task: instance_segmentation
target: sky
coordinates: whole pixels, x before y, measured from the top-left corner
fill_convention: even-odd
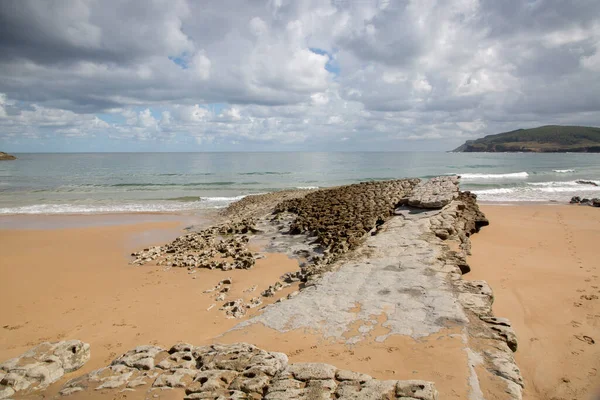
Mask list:
[[[511,130],[550,124],[600,126],[600,0],[217,0],[52,0],[1,0],[0,5],[0,150],[17,152],[126,151],[403,151],[448,151],[469,139]]]

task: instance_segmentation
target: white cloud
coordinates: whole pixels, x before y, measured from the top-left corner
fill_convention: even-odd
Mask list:
[[[77,0],[67,9],[57,2],[7,0],[0,3],[0,21],[11,20],[0,28],[0,137],[34,135],[42,137],[98,135],[104,131],[112,138],[170,141],[185,136],[206,145],[260,143],[274,146],[334,142],[360,149],[368,142],[388,149],[390,144],[405,140],[450,147],[463,139],[537,124],[564,123],[600,125],[600,79],[600,3],[584,1],[576,7],[566,3],[479,0],[417,1],[398,2],[377,0],[332,2],[296,0],[194,2],[187,0],[126,1],[117,5],[89,0]]]

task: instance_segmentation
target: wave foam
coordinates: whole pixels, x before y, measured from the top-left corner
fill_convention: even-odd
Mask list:
[[[568,202],[572,196],[600,197],[600,187],[589,185],[578,184],[575,180],[566,182],[549,182],[529,183],[525,186],[506,188],[500,188],[477,190],[472,191],[478,196],[478,200],[486,202],[547,202],[549,201]]]
[[[119,213],[160,212],[175,212],[206,209],[213,209],[222,208],[232,203],[245,197],[245,195],[240,196],[226,197],[200,197],[198,201],[169,201],[153,203],[129,203],[96,205],[92,204],[87,205],[83,204],[42,204],[26,206],[0,208],[0,214],[6,215],[21,214],[96,214]]]
[[[558,173],[573,173],[576,171],[573,169],[556,169],[554,170],[553,171],[553,172]]]
[[[461,180],[482,180],[505,179],[525,179],[529,177],[529,174],[526,172],[518,172],[516,173],[492,174],[469,173],[461,174],[455,174],[461,176]]]

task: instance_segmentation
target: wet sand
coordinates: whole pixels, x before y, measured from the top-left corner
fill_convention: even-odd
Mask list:
[[[590,399],[600,393],[600,264],[597,246],[600,242],[600,209],[590,207],[561,205],[538,205],[498,206],[480,205],[491,225],[472,237],[472,257],[468,258],[472,271],[464,279],[482,279],[488,281],[495,294],[494,311],[496,315],[508,318],[513,325],[520,344],[515,358],[525,380],[524,398],[540,400],[557,399]]]

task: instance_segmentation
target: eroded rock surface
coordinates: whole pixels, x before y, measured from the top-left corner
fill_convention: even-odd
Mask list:
[[[462,276],[470,271],[466,258],[470,253],[470,236],[489,223],[477,205],[475,194],[459,191],[457,177],[445,176],[424,182],[414,179],[364,183],[301,193],[292,192],[279,196],[250,196],[226,211],[245,222],[237,223],[242,229],[215,228],[189,236],[181,243],[158,249],[157,257],[168,262],[174,260],[172,254],[193,255],[190,268],[196,268],[198,252],[203,251],[214,258],[219,247],[226,248],[225,257],[231,257],[252,239],[262,243],[267,251],[284,252],[300,261],[300,270],[285,274],[260,295],[273,298],[285,284],[301,281],[301,289],[265,307],[262,313],[238,325],[235,329],[242,329],[257,323],[282,332],[300,328],[316,329],[325,337],[354,344],[365,339],[378,323],[374,316],[384,315],[384,332],[374,339],[381,342],[393,335],[410,336],[418,340],[447,328],[460,329],[470,372],[470,398],[482,399],[479,381],[481,373],[503,390],[500,398],[520,399],[523,383],[512,354],[517,348],[517,338],[509,322],[492,314],[493,293],[485,281],[465,281]],[[376,398],[383,393],[401,393],[395,384],[385,381],[346,385],[341,379],[321,378],[318,384],[303,381],[292,374],[273,387],[289,390],[284,398],[291,396],[307,396],[307,390],[317,385],[325,395],[351,396],[359,389],[355,398]],[[229,317],[244,317],[249,305],[233,300],[220,306]],[[285,199],[269,208],[261,201]],[[352,326],[357,327],[353,336],[347,334]],[[241,396],[234,387],[231,397]]]
[[[0,399],[9,398],[17,393],[43,389],[60,379],[65,373],[72,372],[82,367],[90,358],[90,345],[77,340],[70,340],[52,343],[46,342],[31,349],[20,356],[0,364]]]
[[[172,242],[163,246],[155,246],[131,254],[135,258],[131,263],[140,265],[150,262],[154,262],[158,265],[164,265],[168,267],[183,267],[192,270],[196,268],[221,269],[225,271],[235,269],[251,269],[255,264],[255,257],[246,246],[249,240],[247,234],[254,231],[254,220],[242,219],[242,220],[230,222],[222,225],[205,229],[199,232],[192,232],[179,237]]]
[[[450,176],[446,177],[436,177],[424,182],[419,183],[412,191],[410,195],[406,200],[406,204],[412,207],[431,209],[439,209],[449,204],[454,199],[458,197],[458,177],[454,176]]]
[[[365,232],[351,254],[342,249],[343,257],[331,258],[326,269],[321,269],[317,279],[294,297],[266,307],[263,313],[238,325],[237,329],[243,329],[257,322],[281,332],[302,328],[316,329],[325,337],[353,344],[364,340],[376,326],[373,316],[384,315],[386,333],[376,337],[375,341],[383,341],[394,334],[421,338],[431,335],[449,327],[462,327],[466,351],[482,363],[485,369],[512,399],[520,399],[523,384],[512,354],[517,348],[516,336],[507,320],[494,317],[492,313],[493,293],[485,281],[464,281],[462,275],[470,271],[466,258],[470,251],[470,235],[489,223],[476,204],[476,197],[468,192],[458,192],[456,177],[442,177],[429,184],[419,184],[399,204],[404,204],[387,216],[384,222]],[[297,214],[299,223],[302,229],[290,230],[300,235],[314,233],[309,227],[323,225],[305,216],[310,212],[318,213],[318,208],[285,206],[283,211]],[[320,264],[315,263],[295,274],[288,274],[283,278],[303,280],[311,276],[310,268]],[[477,387],[479,380],[478,373],[473,368],[471,380]],[[358,333],[350,338],[347,334],[358,321]],[[459,247],[452,251],[448,245],[449,241],[455,241]],[[473,388],[470,396],[476,400],[478,391]],[[418,204],[419,208],[410,207],[406,204]],[[387,204],[393,207],[396,199]],[[337,225],[338,233],[344,229]]]
[[[185,399],[266,399],[270,400],[285,399],[377,399],[434,400],[438,395],[433,383],[422,381],[381,381],[364,374],[338,369],[334,366],[321,363],[302,363],[288,364],[288,358],[284,353],[269,352],[247,343],[239,343],[226,345],[196,346],[180,342],[168,350],[153,346],[140,346],[115,359],[109,366],[72,380],[65,385],[60,393],[66,396],[81,391],[133,390],[152,394],[168,388],[179,388],[185,391]]]

